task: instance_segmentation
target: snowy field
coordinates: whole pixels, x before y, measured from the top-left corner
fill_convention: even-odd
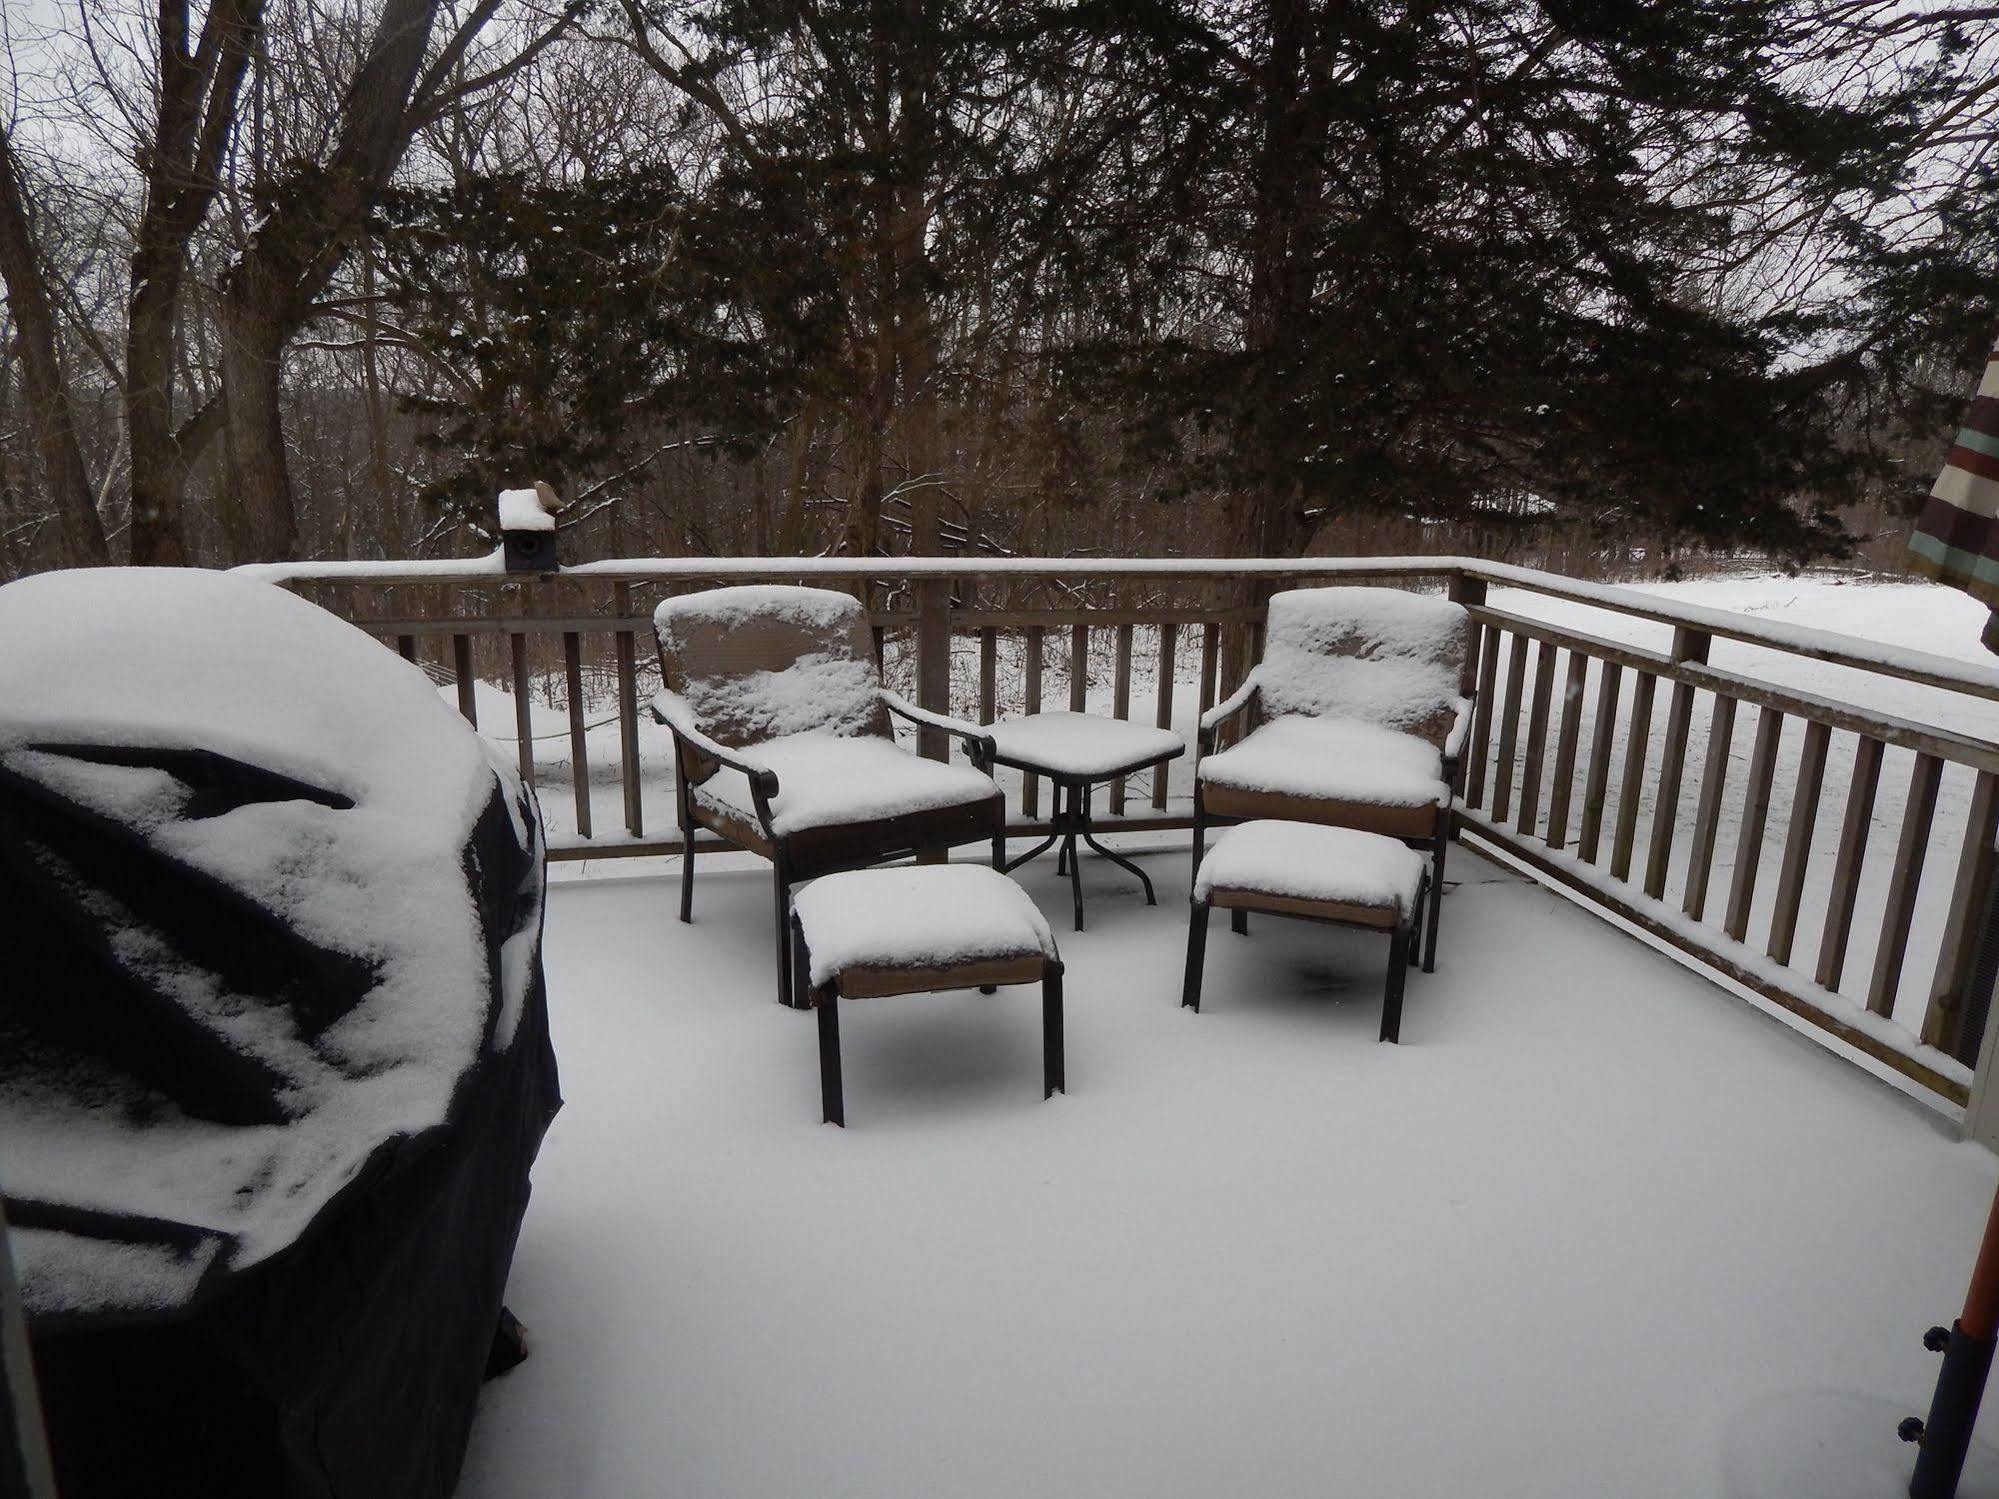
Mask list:
[[[1412,974],[1400,1048],[1376,1043],[1384,944],[1369,935],[1255,917],[1248,940],[1214,924],[1203,1014],[1177,1007],[1186,920],[1184,843],[1146,858],[1163,902],[1149,910],[1124,874],[1086,858],[1091,930],[1072,935],[1051,859],[1023,870],[1068,963],[1068,1096],[1041,1100],[1039,1004],[1032,989],[850,1003],[842,1017],[849,1129],[820,1125],[814,1024],[772,1001],[768,875],[740,859],[702,865],[693,927],[674,923],[675,880],[562,870],[546,934],[550,1003],[568,1103],[548,1138],[509,1291],[535,1355],[486,1391],[461,1492],[469,1499],[749,1496],[1631,1496],[1901,1494],[1910,1460],[1893,1423],[1926,1407],[1936,1365],[1918,1338],[1954,1312],[1999,1166],[1947,1122],[1565,901],[1464,851],[1454,853],[1438,974]],[[1988,1453],[1966,1493],[1999,1494]]]

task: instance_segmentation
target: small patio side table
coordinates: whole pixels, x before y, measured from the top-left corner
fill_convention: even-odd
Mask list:
[[[1058,875],[1066,871],[1072,883],[1075,931],[1085,929],[1077,846],[1079,839],[1138,878],[1149,904],[1157,905],[1151,879],[1134,863],[1100,844],[1093,835],[1090,792],[1095,785],[1166,763],[1186,753],[1186,741],[1172,731],[1116,719],[1075,712],[1045,712],[1002,721],[985,727],[994,744],[993,762],[1050,779],[1056,799],[1051,818],[1052,835],[1019,858],[995,862],[1002,872],[1011,871],[1059,843]]]

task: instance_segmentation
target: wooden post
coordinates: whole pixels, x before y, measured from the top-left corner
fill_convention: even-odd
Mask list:
[[[1115,637],[1113,717],[1119,720],[1129,719],[1133,629],[1131,623],[1117,625]],[[1126,802],[1126,778],[1118,777],[1113,780],[1110,797],[1110,810],[1115,815],[1123,815]]]
[[[1155,726],[1170,731],[1175,690],[1177,624],[1166,620],[1159,625],[1157,677],[1155,684]],[[1157,766],[1153,776],[1152,807],[1162,811],[1167,805],[1170,772],[1173,761]]]
[[[632,629],[619,628],[615,639],[624,820],[628,833],[635,839],[643,836],[641,776],[639,759],[636,660],[636,640]],[[614,607],[618,620],[630,617],[632,605],[630,584],[619,583],[614,587]]]
[[[1995,936],[1988,928],[1995,873],[1999,868],[1999,855],[1995,855],[1995,840],[1999,840],[1999,775],[1987,770],[1976,777],[1954,884],[1951,906],[1922,1028],[1922,1040],[1968,1063],[1979,1056],[1990,994],[1976,993],[1980,952]],[[1995,1113],[1989,1143],[1999,1149],[1999,1113]]]

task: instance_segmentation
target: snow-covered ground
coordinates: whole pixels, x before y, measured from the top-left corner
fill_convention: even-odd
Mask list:
[[[1041,1099],[1039,1001],[1023,989],[857,1001],[843,1015],[848,1129],[820,1125],[814,1023],[772,1000],[769,879],[752,861],[718,860],[699,871],[692,927],[674,922],[674,879],[561,872],[546,933],[550,1003],[568,1103],[547,1139],[508,1295],[533,1337],[534,1357],[485,1391],[461,1493],[468,1499],[789,1496],[1606,1496],[1899,1494],[1909,1460],[1893,1422],[1926,1406],[1936,1367],[1919,1334],[1954,1313],[1999,1165],[1926,1107],[1883,1086],[1555,895],[1459,850],[1436,975],[1411,974],[1400,1048],[1375,1042],[1386,952],[1379,936],[1256,917],[1246,940],[1215,923],[1201,1015],[1178,1008],[1186,919],[1184,842],[1159,839],[1156,910],[1116,868],[1086,856],[1090,930],[1071,934],[1051,859],[1023,869],[1068,963],[1068,1095]]]

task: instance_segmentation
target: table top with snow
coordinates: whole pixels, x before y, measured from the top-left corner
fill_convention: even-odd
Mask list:
[[[1401,1046],[1375,1044],[1386,949],[1376,934],[1277,920],[1208,943],[1209,1014],[1180,1010],[1187,843],[1154,836],[1161,905],[1114,887],[1097,896],[1090,930],[1065,941],[1069,1094],[1046,1103],[1018,1085],[1042,1054],[1038,1008],[962,991],[907,1005],[854,1006],[842,1022],[845,1076],[871,1107],[845,1132],[819,1124],[814,1023],[770,1001],[768,867],[733,854],[704,869],[697,923],[671,921],[675,884],[624,860],[558,871],[546,937],[551,1013],[571,1103],[549,1133],[507,1298],[535,1338],[530,1361],[485,1389],[461,1499],[612,1499],[671,1490],[687,1494],[1212,1499],[1212,1495],[1679,1499],[1830,1490],[1812,1485],[1820,1436],[1870,1437],[1873,1466],[1907,1478],[1894,1420],[1925,1409],[1937,1367],[1919,1335],[1956,1308],[1999,1166],[1933,1114],[1633,938],[1469,851],[1454,852],[1439,972],[1412,976]],[[1045,862],[1020,874],[1044,910],[1063,908],[1068,888]]]
[[[982,961],[1058,956],[1051,929],[1037,907],[1012,879],[990,868],[972,864],[942,864],[860,870],[823,876],[797,890],[793,907],[808,946],[811,984],[816,988],[855,968],[948,969]]]
[[[1171,730],[1101,715],[1064,711],[1052,711],[1005,719],[987,727],[986,732],[994,739],[1000,761],[1068,778],[1102,779],[1180,755],[1187,749],[1185,740]]]

